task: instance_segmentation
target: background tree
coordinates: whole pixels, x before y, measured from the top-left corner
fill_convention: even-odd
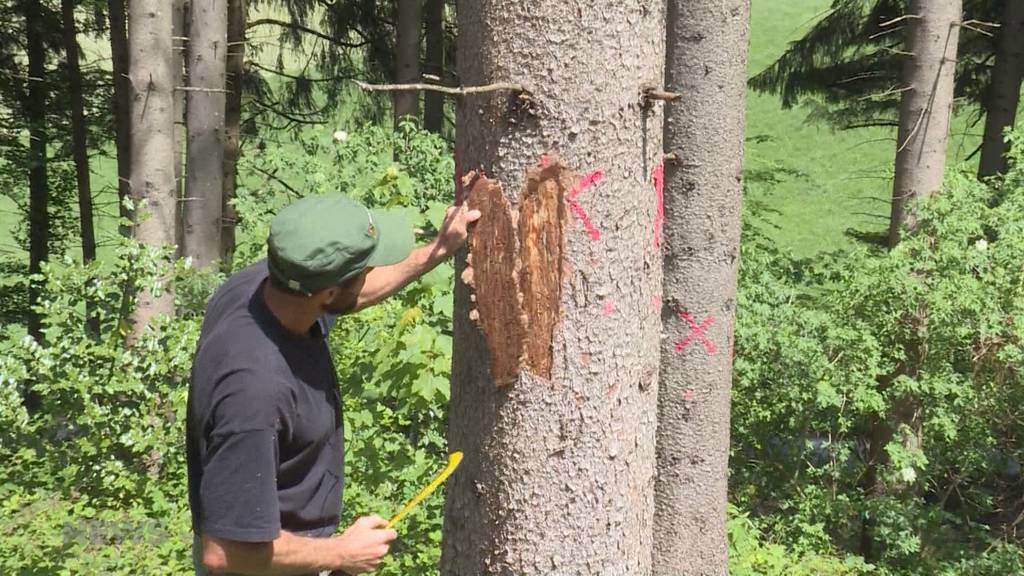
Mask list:
[[[436,77],[438,83],[443,83],[445,71],[445,20],[446,4],[445,0],[425,0],[424,13],[425,35],[425,62],[424,69],[425,75]],[[424,93],[424,104],[423,124],[424,128],[439,135],[443,133],[445,119],[444,114],[444,94],[433,91],[428,91]]]
[[[1024,3],[1013,0],[1004,0],[1001,25],[998,31],[998,44],[988,98],[986,120],[979,169],[979,178],[1006,172],[1008,167],[1006,157],[1009,147],[1003,134],[1006,129],[1014,126],[1020,99],[1021,84],[1024,75]]]
[[[658,398],[657,471],[655,487],[654,574],[667,576],[728,574],[726,523],[733,337],[740,238],[747,52],[750,8],[749,0],[669,0],[667,16],[666,88],[680,97],[667,104],[664,135],[665,149],[675,157],[664,164],[664,273],[660,383]]]
[[[420,57],[423,4],[423,0],[396,0],[397,25],[396,27],[395,78],[396,83],[414,83],[420,81]],[[410,116],[419,120],[419,93],[415,91],[395,91],[393,101],[393,111],[396,128],[403,117]]]
[[[28,124],[29,152],[27,160],[29,187],[29,274],[38,274],[41,270],[41,264],[48,260],[50,251],[49,239],[50,233],[49,198],[50,192],[47,177],[47,148],[48,136],[46,122],[46,108],[49,80],[46,69],[47,54],[43,36],[45,28],[39,0],[22,0],[25,28],[25,43],[27,55],[27,88],[23,93],[24,99],[23,106]],[[30,279],[29,292],[28,333],[37,340],[42,340],[42,328],[38,314],[32,308],[38,304],[40,294],[38,284]]]
[[[198,268],[208,268],[220,259],[222,251],[220,240],[222,224],[224,164],[225,94],[226,57],[228,52],[227,29],[227,0],[212,0],[202,2],[194,1],[190,2],[189,49],[189,89],[187,95],[187,157],[186,200],[184,204],[184,253]]]
[[[114,112],[114,129],[116,141],[116,154],[118,178],[118,209],[121,220],[134,222],[134,216],[127,201],[131,196],[130,182],[131,174],[131,103],[132,93],[129,74],[130,54],[127,33],[127,17],[124,0],[107,0],[113,83],[112,108]],[[130,227],[119,223],[119,232],[125,236],[131,235]]]
[[[466,97],[457,108],[457,149],[462,165],[494,177],[473,182],[467,200],[484,211],[470,246],[475,305],[465,284],[456,286],[449,445],[466,456],[447,488],[441,574],[642,574],[650,573],[656,397],[660,321],[652,300],[660,293],[660,255],[651,247],[656,200],[648,179],[661,149],[660,115],[644,105],[639,93],[644,84],[662,85],[664,54],[664,16],[657,3],[635,0],[599,0],[582,9],[570,3],[523,4],[517,0],[475,0],[458,3],[458,75],[467,87],[509,81],[524,83],[530,95],[493,92]]]
[[[236,244],[236,231],[237,212],[233,204],[236,195],[238,175],[238,162],[241,150],[241,124],[242,102],[245,74],[247,4],[245,0],[228,0],[227,15],[227,52],[225,82],[228,91],[225,104],[224,131],[224,151],[221,242],[221,260],[226,268],[230,269]]]
[[[131,146],[131,191],[135,209],[135,236],[140,242],[153,247],[165,247],[174,245],[177,200],[173,162],[174,128],[172,29],[172,14],[169,6],[157,0],[131,0],[129,15],[130,76],[132,89]],[[158,314],[173,315],[174,303],[172,287],[165,282],[161,291],[142,289],[131,319],[134,340],[146,328],[152,318]]]

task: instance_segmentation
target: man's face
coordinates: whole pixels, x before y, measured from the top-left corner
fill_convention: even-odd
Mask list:
[[[325,312],[338,315],[350,313],[355,309],[358,301],[358,295],[362,291],[367,275],[373,268],[366,268],[354,277],[348,280],[334,289],[334,295],[325,302],[322,307]]]

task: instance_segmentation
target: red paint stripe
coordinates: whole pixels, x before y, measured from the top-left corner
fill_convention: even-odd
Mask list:
[[[654,235],[653,246],[660,249],[662,231],[664,220],[664,160],[654,168],[652,176],[656,194],[656,206],[654,226]]]

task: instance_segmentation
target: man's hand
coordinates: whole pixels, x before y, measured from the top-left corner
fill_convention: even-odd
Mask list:
[[[359,518],[339,536],[336,538],[339,551],[342,557],[341,568],[345,573],[355,575],[375,570],[389,550],[389,544],[398,536],[395,530],[386,527],[388,522],[376,514]]]
[[[477,210],[470,210],[466,204],[455,206],[447,208],[445,219],[442,224],[435,242],[437,247],[444,257],[452,255],[466,243],[469,225],[477,221],[481,216],[481,212]]]

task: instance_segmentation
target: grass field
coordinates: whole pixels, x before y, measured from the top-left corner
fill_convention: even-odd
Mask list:
[[[808,256],[823,250],[834,250],[852,243],[848,230],[880,234],[887,226],[892,169],[895,146],[894,130],[866,129],[849,132],[834,132],[825,126],[806,123],[806,111],[799,109],[783,110],[776,97],[748,93],[746,165],[747,173],[747,206],[766,206],[770,211],[765,216],[771,224],[765,231],[782,247],[802,256]],[[788,42],[801,37],[830,4],[830,0],[752,0],[750,53],[748,73],[752,75],[767,66],[785,50]],[[0,195],[0,255],[23,254],[15,244],[10,230],[20,222],[9,199]],[[974,149],[978,140],[976,135],[964,135],[966,122],[960,117],[954,124],[950,160],[955,162]],[[94,190],[111,190],[116,177],[115,163],[111,159],[95,158],[92,166]],[[97,223],[100,239],[116,232],[116,219],[102,216]],[[111,197],[109,192],[96,200],[108,204]],[[95,46],[97,56],[102,57],[103,46]],[[265,54],[265,58],[274,59],[274,54]],[[108,212],[115,208],[107,204]]]

